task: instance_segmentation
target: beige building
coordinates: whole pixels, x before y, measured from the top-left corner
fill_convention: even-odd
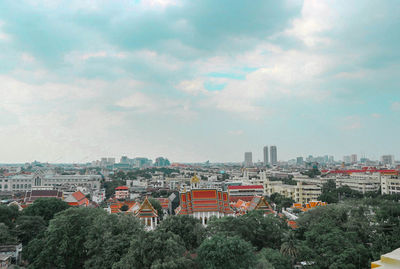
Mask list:
[[[293,200],[298,203],[309,203],[307,202],[318,200],[318,198],[321,194],[321,187],[315,184],[308,184],[301,182],[297,182],[297,185],[293,185],[283,184],[282,181],[271,181],[267,179],[264,182],[264,194],[269,196],[274,193],[278,193],[284,196]]]
[[[399,194],[400,192],[400,178],[397,176],[382,176],[381,179],[381,190],[382,194]]]
[[[362,193],[378,191],[381,185],[381,178],[380,173],[367,174],[365,173],[353,173],[353,174],[347,177],[337,177],[336,180],[336,187],[339,187],[347,185],[348,186],[353,190],[354,190],[358,191]]]
[[[400,248],[397,249],[389,253],[382,255],[380,260],[371,263],[371,268],[387,269],[391,269],[400,268]]]

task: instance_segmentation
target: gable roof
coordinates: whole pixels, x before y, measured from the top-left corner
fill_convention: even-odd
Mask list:
[[[136,216],[140,218],[145,218],[158,217],[157,211],[154,208],[151,204],[147,197],[147,195],[145,199],[139,208],[135,213],[135,217]]]

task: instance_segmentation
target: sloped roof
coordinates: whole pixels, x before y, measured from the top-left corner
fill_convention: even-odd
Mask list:
[[[140,218],[145,218],[158,217],[157,211],[154,208],[151,204],[147,197],[147,195],[145,199],[143,202],[140,207],[135,213],[136,216]]]

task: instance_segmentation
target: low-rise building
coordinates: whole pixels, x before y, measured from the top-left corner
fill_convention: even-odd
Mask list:
[[[240,199],[244,201],[248,201],[252,200],[254,196],[262,196],[264,193],[264,189],[263,185],[246,185],[234,186],[230,185],[232,186],[228,186],[228,190],[230,201],[231,202],[235,202],[239,200]]]
[[[77,191],[66,197],[64,201],[68,203],[71,206],[87,207],[89,205],[89,201],[83,193],[79,191]]]
[[[24,202],[26,204],[31,204],[36,200],[40,198],[54,198],[63,200],[63,194],[61,191],[55,190],[33,190],[31,191],[27,191],[25,195]]]
[[[400,268],[400,248],[397,249],[389,253],[381,255],[381,259],[377,261],[371,263],[371,268],[388,269]]]
[[[129,188],[126,186],[120,186],[116,188],[115,189],[115,198],[118,199],[127,199],[129,196]]]
[[[400,177],[398,176],[382,176],[381,179],[381,190],[382,194],[400,194]]]

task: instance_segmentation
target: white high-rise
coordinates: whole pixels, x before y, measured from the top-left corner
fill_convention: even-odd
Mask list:
[[[252,152],[245,152],[244,155],[244,166],[247,167],[251,167],[253,165],[252,160]]]
[[[264,166],[266,166],[269,162],[268,147],[269,146],[264,146],[263,151]]]
[[[271,165],[276,165],[277,163],[277,147],[275,146],[271,146],[270,149],[270,159]]]

